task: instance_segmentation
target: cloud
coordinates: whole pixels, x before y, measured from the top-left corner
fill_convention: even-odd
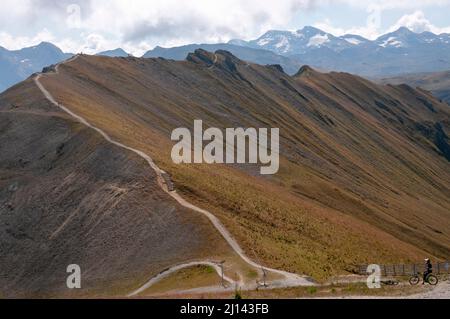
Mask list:
[[[110,10],[96,10],[86,23],[91,29],[120,33],[124,41],[134,42],[146,40],[152,42],[157,39],[163,42],[186,41],[190,42],[207,41],[214,41],[236,37],[249,37],[257,35],[269,28],[282,26],[293,17],[294,12],[310,6],[309,1],[299,1],[291,0],[274,2],[270,0],[251,0],[243,1],[239,0],[217,1],[206,0],[188,1],[167,0],[163,1],[144,1],[136,0],[130,5],[124,1],[112,0],[109,6]],[[98,1],[93,1],[93,7],[97,9]],[[120,11],[120,19],[115,15]],[[106,26],[102,21],[109,21]]]
[[[340,3],[349,5],[353,7],[358,7],[367,12],[367,20],[365,25],[348,28],[342,28],[334,26],[328,19],[315,23],[314,26],[337,36],[347,34],[356,34],[372,40],[385,33],[394,31],[403,26],[407,27],[416,32],[430,31],[437,34],[445,32],[449,32],[450,28],[439,28],[433,25],[430,21],[426,19],[424,13],[418,9],[429,7],[446,7],[450,6],[449,0],[379,0],[366,1],[356,0],[334,0]],[[384,11],[395,9],[408,10],[417,10],[413,13],[404,15],[394,25],[385,30],[381,29],[381,22]],[[331,0],[323,0],[322,6],[326,3],[331,3]]]
[[[371,6],[380,8],[381,10],[404,9],[409,9],[407,10],[429,7],[445,6],[449,5],[450,1],[448,0],[389,0],[321,0],[317,1],[313,1],[322,4],[320,5],[325,5],[333,3],[337,3],[351,6],[352,7],[358,7],[362,9],[365,9]]]
[[[318,28],[328,33],[330,33],[336,36],[339,36],[347,34],[359,35],[367,39],[374,40],[382,34],[381,30],[375,26],[369,24],[364,26],[348,28],[344,28],[334,27],[330,21],[327,18],[326,20],[314,24],[314,27]]]
[[[402,27],[406,27],[411,30],[415,32],[420,33],[426,31],[432,32],[436,34],[446,33],[450,33],[450,27],[440,28],[434,25],[426,18],[424,14],[421,10],[418,10],[413,13],[402,16],[388,31],[391,32],[396,30]]]
[[[8,0],[3,0],[0,9],[0,28],[7,30],[12,28],[14,29],[12,33],[17,33],[17,31],[24,31],[38,27],[41,25],[46,24],[48,29],[65,27],[65,21],[69,14],[67,8],[74,5],[84,9],[84,12],[88,15],[91,10],[91,0]]]
[[[78,51],[86,47],[93,48],[92,41],[93,35],[102,36],[96,40],[97,46],[121,44],[137,51],[157,45],[174,45],[195,42],[215,42],[226,41],[234,37],[249,38],[259,35],[268,29],[285,27],[299,10],[310,10],[317,1],[303,0],[282,0],[275,2],[271,0],[232,0],[222,1],[200,0],[190,1],[168,0],[57,0],[3,0],[0,9],[0,30],[8,34],[0,44],[6,46],[11,46],[10,40],[15,37],[22,42],[28,39],[31,43],[38,33],[45,29],[50,31],[58,41],[65,44],[71,43],[71,51],[74,43],[78,42]],[[75,5],[80,10],[68,10]],[[81,38],[91,35],[91,39]]]
[[[424,16],[416,13],[426,7],[450,5],[450,0],[377,0],[373,1],[349,0],[233,0],[222,1],[202,0],[183,1],[175,0],[3,0],[0,10],[0,45],[10,48],[34,44],[42,39],[60,45],[65,51],[93,53],[97,50],[113,49],[119,46],[138,56],[156,45],[169,46],[191,43],[227,41],[232,38],[251,39],[260,35],[269,29],[285,29],[297,23],[294,19],[302,11],[319,11],[330,4],[348,6],[368,13],[368,24],[345,29],[327,20],[320,21],[314,25],[332,34],[355,33],[370,38],[376,37],[381,31],[377,23],[377,12],[393,9],[400,9],[412,11],[412,17],[406,17],[397,24],[407,24],[419,29],[438,30]]]
[[[36,45],[42,42],[52,42],[56,39],[48,29],[44,29],[32,37],[22,36],[16,37],[6,32],[2,31],[0,33],[0,45],[5,47],[11,50],[17,50],[22,48]]]
[[[410,14],[403,15],[400,19],[386,30],[381,30],[378,25],[369,23],[365,26],[348,28],[349,29],[334,27],[329,20],[325,20],[314,25],[316,27],[334,35],[338,36],[346,34],[353,34],[360,35],[368,39],[375,39],[383,34],[395,31],[402,27],[406,27],[414,32],[419,33],[426,31],[432,32],[436,34],[446,33],[450,33],[450,27],[445,27],[441,28],[434,25],[426,18],[424,12],[420,10],[417,10]]]

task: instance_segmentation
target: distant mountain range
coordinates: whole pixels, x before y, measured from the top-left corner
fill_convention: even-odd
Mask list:
[[[66,59],[72,56],[72,54],[67,54],[51,43],[44,42],[39,45],[19,50],[10,51],[0,46],[0,92],[13,85],[23,80],[35,72],[42,70],[42,68]]]
[[[351,36],[347,39],[343,37],[337,37],[313,27],[306,27],[300,30],[294,32],[288,31],[269,31],[259,38],[251,41],[236,40],[232,40],[228,43],[243,46],[264,49],[274,52],[281,55],[290,56],[298,54],[303,54],[311,51],[316,48],[325,47],[337,52],[339,52],[343,50],[368,41],[361,37],[355,36]]]
[[[338,37],[313,27],[306,27],[295,32],[287,31],[269,31],[259,38],[251,41],[235,39],[226,44],[211,45],[209,44],[193,45],[164,49],[159,47],[147,53],[143,57],[154,57],[158,56],[171,59],[181,60],[185,58],[187,53],[199,48],[211,51],[219,49],[226,50],[242,59],[261,64],[280,64],[289,75],[296,73],[299,65],[309,65],[322,70],[347,72],[371,78],[389,77],[404,74],[450,70],[450,34],[443,34],[437,35],[430,32],[415,33],[403,27],[394,32],[386,34],[372,41],[357,35],[348,34]],[[254,49],[259,51],[246,51],[242,48]]]
[[[364,38],[356,35],[346,35],[338,37],[313,27],[306,27],[295,32],[279,31],[269,31],[258,39],[251,41],[233,40],[228,43],[232,44],[268,50],[295,60],[321,69],[337,71],[343,71],[370,77],[383,77],[407,73],[428,72],[434,72],[450,69],[450,34],[444,34],[436,35],[430,32],[415,33],[403,27],[394,32],[384,35],[373,41]]]
[[[381,78],[392,77],[404,74],[431,72],[450,70],[450,34],[443,34],[437,35],[430,32],[415,33],[403,27],[394,32],[382,36],[375,40],[369,40],[357,35],[348,34],[338,37],[313,27],[306,27],[295,32],[287,31],[269,31],[257,39],[249,41],[237,39],[232,40],[228,43],[212,44],[192,44],[178,47],[166,48],[158,47],[144,54],[143,58],[160,57],[176,60],[184,60],[189,53],[199,49],[203,49],[209,51],[226,50],[243,60],[259,64],[279,64],[287,74],[295,74],[302,65],[309,65],[323,71],[343,71],[371,78]],[[50,43],[42,43],[37,46],[16,51],[9,51],[0,47],[0,92],[20,81],[47,65],[56,63],[68,58],[72,54],[66,54]],[[114,57],[126,57],[130,55],[124,50],[119,48],[114,50],[101,52],[96,55]]]

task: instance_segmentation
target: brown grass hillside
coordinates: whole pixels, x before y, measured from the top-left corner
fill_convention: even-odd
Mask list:
[[[356,264],[418,261],[427,256],[446,259],[450,251],[450,109],[427,93],[404,86],[381,86],[352,75],[341,73],[322,74],[304,66],[295,77],[288,76],[279,67],[248,64],[221,50],[214,54],[199,50],[180,62],[158,59],[118,58],[83,56],[59,67],[60,74],[47,74],[40,80],[58,101],[103,130],[116,140],[149,154],[161,168],[170,173],[180,194],[192,202],[214,213],[228,228],[252,259],[268,266],[311,276],[320,280],[351,270]],[[229,258],[232,254],[210,224],[197,214],[181,209],[156,186],[154,174],[139,158],[108,145],[94,133],[74,122],[47,103],[29,80],[0,95],[2,148],[16,149],[0,161],[2,189],[6,189],[18,178],[31,187],[13,198],[21,206],[8,213],[12,195],[4,190],[1,194],[2,237],[9,240],[1,246],[17,259],[4,258],[10,272],[6,281],[10,287],[20,284],[25,291],[28,287],[23,278],[38,278],[32,287],[39,287],[44,276],[33,268],[16,268],[28,250],[43,246],[40,257],[48,264],[56,259],[61,265],[72,256],[84,256],[87,264],[99,272],[115,261],[115,265],[102,280],[111,282],[116,291],[124,291],[170,265],[197,258]],[[170,157],[173,142],[169,140],[173,128],[192,127],[194,119],[202,119],[205,127],[280,127],[280,172],[273,176],[259,176],[259,165],[174,165]],[[80,209],[79,202],[84,202],[80,216],[59,242],[48,238],[71,213]],[[93,241],[78,252],[69,250],[60,261],[60,244],[76,240],[80,237]],[[22,168],[24,161],[54,167],[59,174],[52,175],[44,170]],[[61,142],[74,151],[56,162],[44,154],[58,154]],[[116,243],[101,249],[111,236],[119,236]],[[126,194],[115,198],[115,189],[127,189]],[[47,199],[38,205],[31,204],[31,198]],[[88,156],[103,148],[108,150],[97,157]],[[37,206],[45,212],[32,216]],[[106,190],[104,196],[97,193],[98,188]],[[96,267],[96,257],[103,262]],[[60,198],[61,188],[66,196]],[[51,220],[56,214],[57,222]]]
[[[231,230],[251,256],[256,256],[268,265],[323,278],[349,268],[354,264],[368,262],[398,262],[421,258],[425,255],[447,258],[450,248],[450,182],[448,144],[449,108],[424,92],[405,86],[380,86],[348,74],[321,74],[305,67],[294,77],[289,77],[277,68],[248,64],[223,51],[216,53],[217,59],[210,53],[198,51],[183,62],[154,59],[83,57],[62,67],[60,75],[46,78],[44,82],[59,101],[106,131],[116,139],[149,153],[160,166],[172,175],[180,192],[194,202],[214,212]],[[170,158],[170,131],[177,127],[192,127],[193,119],[202,119],[207,127],[280,127],[282,164],[278,175],[271,177],[259,177],[252,166],[173,165]]]

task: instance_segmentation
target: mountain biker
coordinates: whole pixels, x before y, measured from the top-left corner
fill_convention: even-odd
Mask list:
[[[427,280],[427,278],[431,273],[432,275],[432,264],[429,258],[426,258],[425,261],[425,270],[423,274],[423,283],[424,285]]]

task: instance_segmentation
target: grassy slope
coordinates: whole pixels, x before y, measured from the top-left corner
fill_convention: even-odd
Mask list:
[[[442,105],[429,97],[439,114],[423,111],[415,96],[420,93],[396,88],[378,87],[357,78],[338,74],[289,77],[274,69],[232,61],[238,70],[229,70],[229,58],[219,55],[218,65],[212,69],[194,62],[174,62],[162,60],[112,59],[97,57],[83,57],[61,69],[61,75],[43,80],[57,99],[119,140],[149,153],[161,167],[171,173],[180,192],[194,202],[214,212],[230,229],[251,256],[257,256],[268,265],[311,275],[319,279],[338,273],[354,264],[368,262],[406,261],[420,258],[424,255],[445,256],[449,251],[449,163],[439,155],[427,139],[419,143],[404,126],[391,122],[401,112],[389,104],[390,111],[380,110],[380,104],[374,106],[374,100],[387,105],[387,100],[401,101],[396,107],[418,112],[411,121],[429,121],[448,120],[448,113],[442,112]],[[202,118],[207,126],[227,127],[248,126],[281,127],[282,159],[280,174],[269,178],[254,176],[255,168],[199,165],[174,166],[170,159],[170,130],[180,126],[192,127],[193,119]]]
[[[2,297],[9,298],[25,297],[38,298],[42,297],[123,296],[134,290],[163,269],[184,261],[208,258],[224,259],[232,255],[228,246],[206,218],[184,209],[169,199],[156,183],[155,175],[142,158],[113,146],[93,131],[76,122],[45,99],[31,79],[0,95],[0,207],[0,283]],[[70,290],[66,288],[67,266],[74,263],[80,265],[82,272],[82,290]]]

